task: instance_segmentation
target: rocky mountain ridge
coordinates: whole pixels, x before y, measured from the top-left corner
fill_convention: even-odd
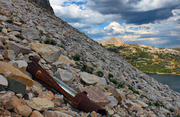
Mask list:
[[[114,52],[121,56],[134,66],[140,70],[147,73],[151,73],[166,74],[180,74],[180,53],[178,50],[165,48],[158,48],[151,46],[144,45],[128,44],[128,46],[124,46],[124,45],[118,47],[114,45],[106,45],[105,47],[109,50]]]
[[[49,0],[30,0],[35,3],[41,7],[47,10],[51,13],[54,14],[53,8],[51,6],[49,2]]]
[[[101,42],[97,42],[103,45],[104,46],[110,44],[112,44],[116,46],[120,46],[125,44],[125,43],[116,37],[112,37],[112,38],[105,40],[107,41]]]
[[[130,117],[139,116],[151,117],[180,116],[180,94],[170,89],[167,85],[163,85],[131,65],[121,57],[114,53],[110,52],[99,44],[65,22],[53,15],[43,11],[42,9],[27,1],[23,0],[1,0],[0,5],[0,80],[4,82],[0,82],[0,115],[5,116],[11,116],[50,117],[66,116],[69,117],[82,117],[86,116],[95,117],[103,116],[95,112],[86,113],[75,109],[69,104],[64,102],[62,94],[53,94],[37,82],[32,80],[32,76],[26,71],[27,63],[31,62],[28,58],[32,55],[40,59],[40,63],[44,69],[48,71],[48,73],[55,76],[67,84],[72,88],[78,91],[88,91],[88,96],[92,101],[106,109],[108,113],[108,116],[121,117]],[[14,82],[18,82],[18,87],[22,87],[23,90],[26,85],[26,89],[20,94],[13,88],[9,87],[9,85],[14,85],[8,82],[11,78]],[[96,95],[101,93],[101,96]]]

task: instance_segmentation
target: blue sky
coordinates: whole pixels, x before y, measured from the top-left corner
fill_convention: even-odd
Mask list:
[[[132,43],[136,44],[149,45],[157,47],[170,48],[180,48],[180,0],[49,0],[51,5],[54,9],[55,15],[67,22],[74,27],[78,29],[83,32],[91,38],[96,41],[104,41],[113,37],[116,37],[126,43]]]

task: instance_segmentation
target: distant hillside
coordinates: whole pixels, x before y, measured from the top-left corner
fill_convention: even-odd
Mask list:
[[[110,51],[112,51],[116,53],[121,56],[134,66],[138,68],[140,70],[144,72],[151,73],[158,73],[175,74],[180,74],[180,52],[176,50],[172,49],[157,48],[152,46],[141,45],[131,44],[130,43],[128,47],[122,46],[120,46],[118,47],[112,44],[110,45],[106,45],[105,47]]]
[[[172,49],[180,51],[180,48],[174,48]]]
[[[119,39],[115,37],[111,37],[113,38],[107,40],[103,42],[98,42],[100,43],[104,46],[110,44],[112,44],[116,46],[120,46],[126,44],[124,42]]]

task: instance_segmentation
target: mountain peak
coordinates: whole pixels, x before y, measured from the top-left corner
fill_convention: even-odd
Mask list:
[[[103,47],[104,46],[108,44],[112,44],[116,46],[120,46],[125,44],[125,43],[116,37],[113,37],[103,42],[102,43]]]

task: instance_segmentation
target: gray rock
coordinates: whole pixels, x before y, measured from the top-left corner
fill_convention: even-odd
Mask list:
[[[31,98],[33,99],[29,100],[26,101],[29,106],[33,109],[40,111],[45,111],[43,110],[52,109],[54,107],[54,103],[53,102],[48,100],[49,99],[43,98]]]
[[[65,70],[58,68],[58,69],[54,74],[54,75],[65,83],[69,85],[71,84],[74,79],[72,73],[69,72]]]
[[[111,102],[106,105],[111,108],[112,108],[116,106],[117,106],[118,102],[118,100],[113,96],[108,96],[108,98]]]
[[[26,28],[22,29],[22,30],[21,34],[25,37],[29,39],[39,39],[40,38],[39,35],[39,31],[35,29],[31,28]]]
[[[37,26],[37,28],[40,32],[41,30],[44,34],[48,34],[47,33],[42,26]]]
[[[86,91],[88,94],[87,95],[90,100],[102,107],[109,103],[110,103],[110,101],[106,95],[104,93],[101,88],[97,87],[89,86],[84,87],[86,88],[80,87],[78,87],[78,90],[81,92]]]
[[[60,55],[61,55],[61,51],[60,47],[50,45],[46,44],[36,43],[32,43],[31,42],[30,47],[42,56],[45,60],[49,62],[53,62],[57,61]]]
[[[10,19],[5,16],[0,16],[0,20],[5,21]]]
[[[46,111],[48,110],[44,111],[43,115],[45,116],[43,117],[72,117],[72,116],[62,112],[58,111]]]
[[[7,0],[1,0],[0,2],[1,6],[5,9],[12,9],[13,7],[11,3]]]
[[[4,86],[2,87],[6,88],[8,87],[8,82],[6,78],[2,75],[0,75],[0,79],[1,83],[0,81],[0,86]]]
[[[4,44],[3,46],[2,41],[0,41],[0,49],[4,49]]]
[[[96,76],[85,72],[81,72],[80,75],[80,77],[85,83],[90,84],[95,84],[99,82],[99,77]]]
[[[20,32],[21,30],[22,29],[17,26],[10,24],[7,25],[9,29],[10,28],[12,31],[16,31]]]
[[[7,48],[4,52],[4,55],[3,55],[5,59],[11,60],[15,60],[16,55],[15,54],[13,50],[7,50]]]
[[[24,83],[20,82],[15,79],[8,79],[8,86],[7,90],[13,91],[14,92],[18,94],[21,93],[23,96],[25,94],[26,90],[26,85]]]
[[[107,87],[107,83],[105,78],[99,78],[99,80],[98,85],[103,87],[106,88]]]
[[[17,54],[21,53],[24,54],[29,54],[31,51],[31,49],[20,44],[10,41],[10,43],[9,41],[7,45],[9,49],[14,51],[16,55]]]
[[[9,35],[9,39],[17,42],[20,42],[21,40],[15,36],[11,34]]]
[[[0,88],[0,93],[2,91],[6,91],[1,85]]]

